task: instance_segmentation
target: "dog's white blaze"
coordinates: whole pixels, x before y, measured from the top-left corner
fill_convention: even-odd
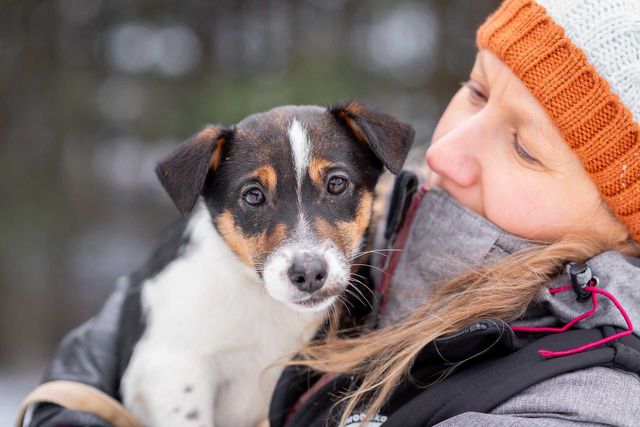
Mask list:
[[[308,138],[307,130],[303,126],[297,119],[293,119],[288,129],[289,140],[292,151],[294,166],[296,172],[298,200],[299,204],[301,204],[301,191],[302,183],[310,161],[310,142]]]
[[[263,291],[255,271],[241,263],[214,228],[207,210],[200,204],[189,222],[187,233],[190,239],[185,251],[159,273],[142,284],[142,305],[146,321],[144,333],[135,348],[122,380],[124,404],[146,425],[160,427],[212,425],[256,425],[266,414],[270,397],[281,369],[265,369],[267,365],[293,351],[312,336],[324,318],[323,313],[301,313],[290,309]],[[197,420],[193,415],[197,410]]]
[[[312,240],[312,233],[311,228],[307,220],[305,212],[303,208],[301,208],[298,213],[298,221],[295,229],[294,238],[298,241]]]

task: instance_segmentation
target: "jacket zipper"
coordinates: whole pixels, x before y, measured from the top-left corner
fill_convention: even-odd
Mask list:
[[[485,324],[479,322],[457,332],[437,338],[433,341],[440,342],[447,341],[458,338],[464,335],[480,330],[485,330],[489,327]]]

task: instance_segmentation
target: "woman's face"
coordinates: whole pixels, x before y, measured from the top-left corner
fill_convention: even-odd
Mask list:
[[[432,143],[425,158],[431,171],[428,182],[428,187],[441,187],[461,203],[509,232],[526,238],[543,241],[555,241],[570,233],[621,233],[620,239],[624,237],[624,231],[601,200],[596,188],[582,167],[578,158],[564,142],[560,133],[543,108],[516,75],[497,57],[489,51],[481,50],[477,56],[470,78],[454,96],[435,129]]]

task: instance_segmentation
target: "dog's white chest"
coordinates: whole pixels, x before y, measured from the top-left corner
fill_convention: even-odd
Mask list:
[[[295,312],[272,298],[260,287],[256,274],[238,260],[215,231],[205,210],[201,208],[190,221],[191,242],[183,255],[175,260],[156,276],[143,284],[142,301],[147,323],[144,334],[136,346],[122,381],[124,404],[148,426],[253,426],[265,417],[270,397],[282,368],[265,369],[272,363],[296,350],[302,343],[310,339],[324,318],[323,314]]]

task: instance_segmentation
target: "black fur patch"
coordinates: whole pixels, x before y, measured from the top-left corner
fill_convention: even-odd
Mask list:
[[[411,147],[415,133],[411,126],[383,113],[379,112],[372,108],[356,102],[352,102],[344,105],[337,105],[330,108],[331,114],[341,123],[348,128],[357,139],[368,144],[374,152],[390,171],[395,174],[399,173]]]
[[[201,192],[210,169],[214,151],[225,139],[230,137],[231,131],[213,126],[208,126],[181,145],[170,155],[158,164],[156,168],[157,176],[177,207],[180,213],[184,216],[192,210]]]

